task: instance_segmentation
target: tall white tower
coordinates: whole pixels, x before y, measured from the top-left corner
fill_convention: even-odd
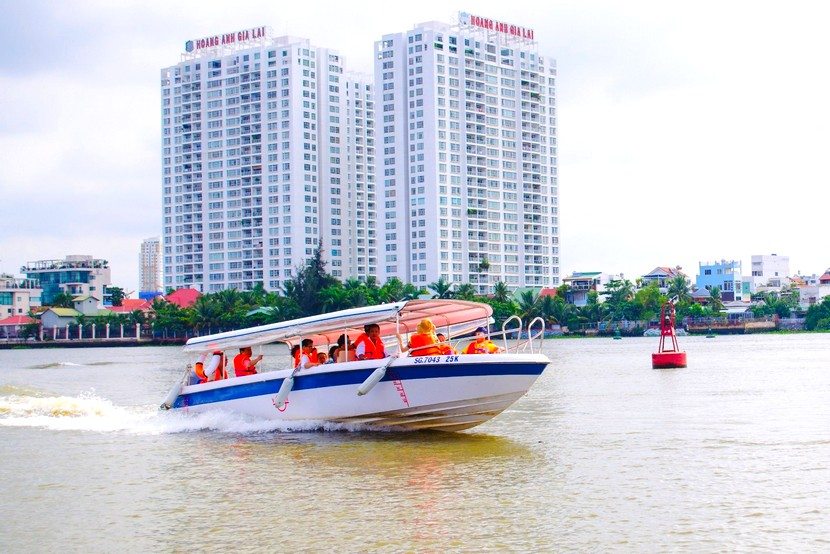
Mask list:
[[[378,131],[382,155],[378,161],[378,185],[383,204],[378,210],[381,244],[380,281],[393,277],[422,286],[442,277],[453,283],[472,283],[480,294],[490,292],[495,281],[503,281],[512,289],[525,286],[554,286],[559,284],[559,237],[555,92],[556,62],[539,54],[534,30],[462,12],[454,26],[437,22],[424,23],[407,32],[386,35],[376,43],[375,79]]]
[[[333,276],[363,278],[376,273],[375,214],[374,152],[372,87],[369,78],[346,73],[342,58],[334,51],[312,46],[307,39],[288,37],[270,38],[268,28],[260,27],[187,41],[180,63],[161,70],[163,242],[164,287],[192,287],[205,292],[234,288],[246,290],[261,282],[267,290],[278,290],[310,258],[319,241]]]
[[[161,291],[161,270],[160,241],[159,237],[153,237],[144,240],[141,244],[139,258],[139,295],[150,295]]]

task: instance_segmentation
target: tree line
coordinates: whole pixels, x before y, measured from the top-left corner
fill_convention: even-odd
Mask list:
[[[629,280],[614,280],[607,284],[603,292],[589,291],[585,305],[577,306],[568,301],[574,293],[568,284],[559,285],[555,295],[541,296],[530,289],[514,296],[505,282],[495,282],[491,294],[479,295],[471,284],[453,284],[441,278],[424,288],[392,278],[382,285],[372,275],[364,281],[352,278],[341,282],[326,271],[321,249],[317,248],[313,256],[297,273],[296,277],[285,282],[281,293],[266,291],[260,283],[251,290],[228,289],[200,296],[192,306],[183,308],[159,298],[154,301],[152,325],[157,335],[176,336],[211,333],[277,322],[346,309],[425,297],[461,299],[486,303],[492,307],[497,326],[514,314],[527,321],[539,316],[549,325],[558,324],[573,331],[603,325],[608,330],[623,321],[656,322],[663,304],[670,299],[674,300],[678,321],[688,318],[722,317],[723,302],[720,289],[712,286],[705,304],[693,301],[690,280],[682,274],[667,282],[667,292],[663,293],[656,282],[637,286]],[[756,317],[772,315],[788,317],[798,309],[798,292],[788,291],[780,294],[764,293],[754,296],[751,310]],[[830,297],[807,311],[805,326],[809,329],[830,329]],[[147,323],[140,312],[115,316],[112,322]]]

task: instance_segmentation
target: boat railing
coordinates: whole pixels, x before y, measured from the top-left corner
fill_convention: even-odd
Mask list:
[[[527,334],[528,336],[527,341],[524,346],[529,349],[530,353],[541,353],[544,339],[545,323],[542,317],[536,317],[527,325]]]
[[[514,333],[518,337],[520,338],[523,325],[522,319],[517,315],[513,315],[502,323],[502,327],[501,334],[504,345],[504,350],[509,353],[512,350],[508,342],[508,337]],[[518,353],[518,342],[513,345],[514,353]],[[514,328],[510,328],[509,325],[515,320],[518,325]]]
[[[523,330],[523,321],[519,316],[514,315],[503,322],[501,332],[493,335],[501,335],[505,352],[512,353],[541,353],[544,338],[545,324],[543,319],[539,317],[534,318],[528,325],[526,329],[526,339],[523,339],[522,328]],[[508,343],[508,338],[515,336],[517,340],[512,343]]]

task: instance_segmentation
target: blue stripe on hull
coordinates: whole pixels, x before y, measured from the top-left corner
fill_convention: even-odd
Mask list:
[[[409,365],[398,368],[394,367],[388,370],[382,381],[426,379],[453,377],[511,375],[540,375],[548,363],[537,363],[517,362],[515,363],[485,364],[466,363]],[[272,379],[265,381],[228,386],[204,391],[182,394],[176,400],[173,407],[179,408],[259,396],[276,394],[284,379]],[[349,385],[358,385],[367,379],[376,368],[295,376],[293,391]]]

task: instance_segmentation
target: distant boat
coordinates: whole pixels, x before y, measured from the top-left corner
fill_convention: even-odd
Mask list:
[[[285,369],[191,385],[176,383],[161,408],[192,412],[219,410],[233,411],[260,418],[284,421],[319,421],[357,424],[365,427],[398,430],[427,429],[457,431],[474,427],[498,415],[526,393],[551,361],[541,351],[545,322],[537,317],[528,327],[529,340],[504,344],[505,353],[468,355],[464,354],[409,356],[403,353],[381,359],[324,364],[300,370],[292,369],[287,355]],[[455,300],[414,300],[335,312],[289,321],[190,339],[183,351],[196,355],[279,342],[292,346],[311,338],[317,347],[334,344],[344,332],[353,341],[368,323],[378,323],[386,351],[397,350],[397,336],[412,332],[421,320],[428,318],[449,338],[462,336],[490,323],[493,309],[485,304]],[[522,321],[515,316],[503,324],[501,335],[521,334]],[[519,329],[505,329],[514,318]]]

